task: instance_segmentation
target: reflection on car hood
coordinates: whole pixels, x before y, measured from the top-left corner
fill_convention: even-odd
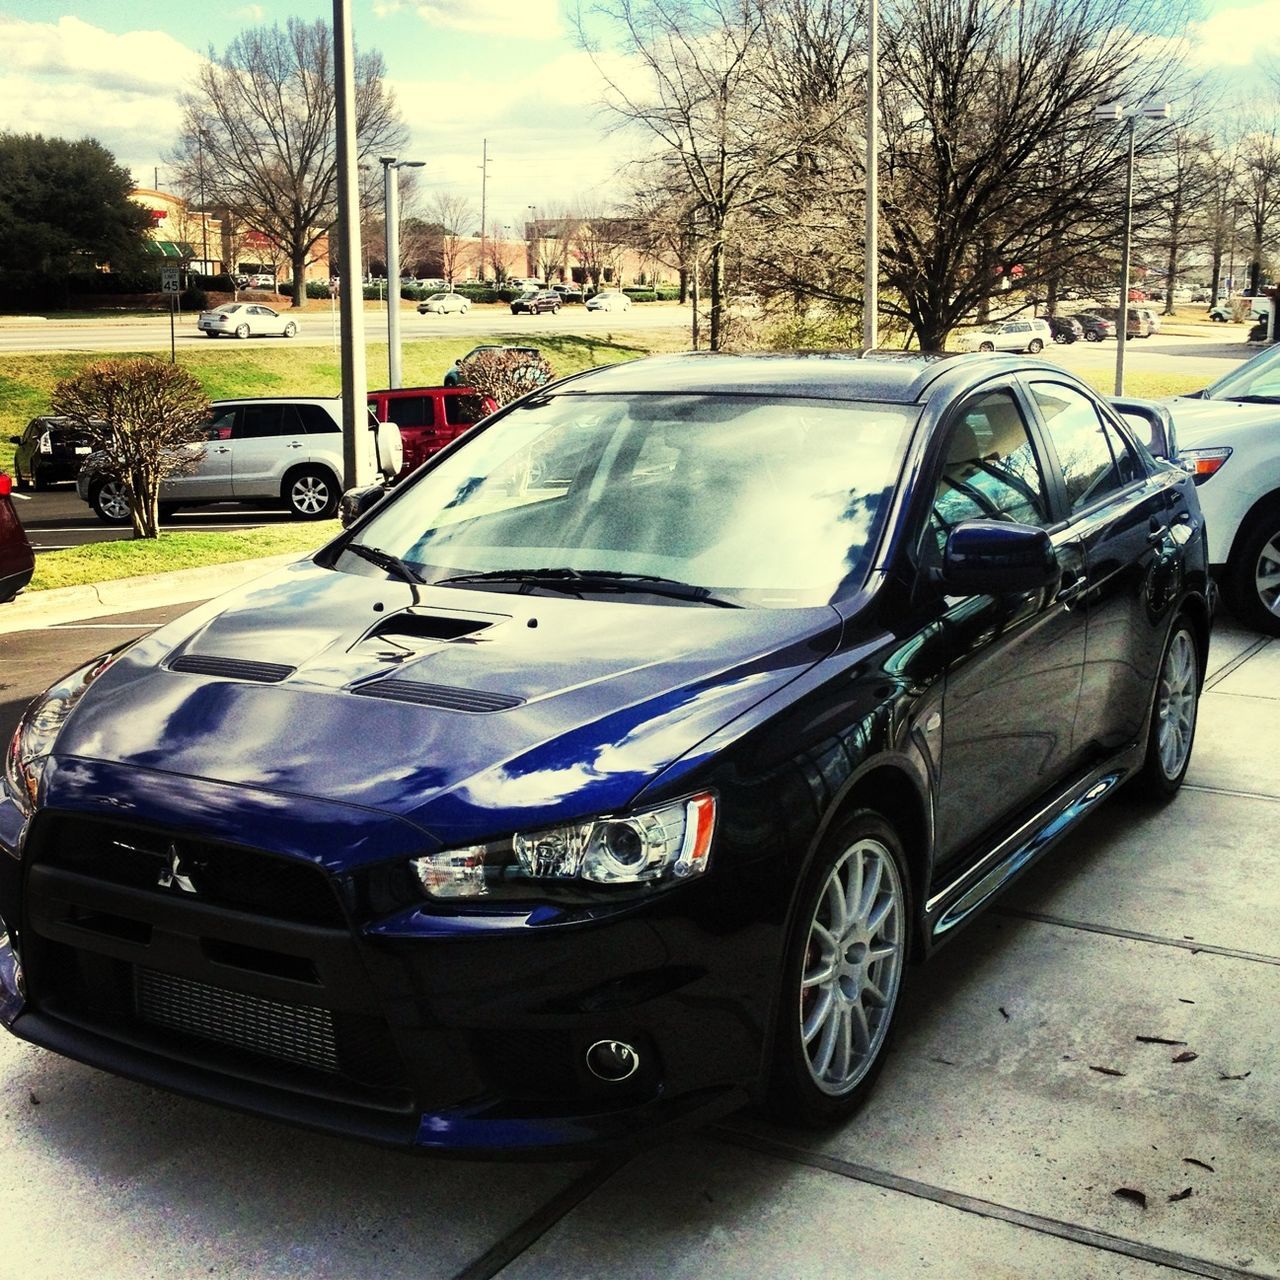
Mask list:
[[[1179,396],[1164,401],[1174,418],[1179,446],[1196,447],[1203,445],[1228,444],[1240,432],[1274,431],[1280,423],[1280,405],[1273,405],[1184,397]]]
[[[537,825],[565,816],[620,809],[664,768],[833,649],[840,631],[834,609],[737,610],[424,587],[420,606],[409,609],[409,588],[393,581],[336,572],[303,561],[259,583],[203,607],[137,643],[88,691],[57,741],[57,757],[147,770],[378,809],[409,820],[442,839],[484,838],[496,824]]]

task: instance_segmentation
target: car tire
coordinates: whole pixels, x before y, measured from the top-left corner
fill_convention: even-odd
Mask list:
[[[769,1108],[780,1120],[814,1127],[848,1117],[861,1105],[882,1068],[903,983],[911,929],[911,887],[905,855],[897,833],[881,814],[860,808],[838,824],[821,849],[801,886],[784,960],[768,1098]]]
[[[238,339],[247,339],[250,335],[250,328],[248,324],[242,324],[236,328],[235,334]]]
[[[31,484],[34,490],[39,491],[47,491],[52,487],[52,483],[42,471],[38,467],[33,464],[31,475]]]
[[[282,332],[282,336],[287,339],[293,338],[298,333],[298,328],[295,322],[291,321],[287,323]]]
[[[1273,505],[1256,516],[1238,535],[1227,568],[1224,585],[1229,603],[1242,622],[1267,634],[1280,635],[1280,549],[1280,505]]]
[[[1066,345],[1070,340],[1065,333],[1058,333],[1053,336],[1053,343],[1060,345]]]
[[[209,338],[215,338],[219,335],[215,332],[206,330],[203,335]]]
[[[123,482],[115,479],[107,479],[94,486],[89,492],[89,502],[97,517],[106,524],[119,525],[130,523],[131,519],[128,492]]]
[[[283,487],[282,496],[291,515],[296,519],[317,520],[330,518],[337,509],[340,494],[336,479],[327,470],[307,465],[287,474]]]
[[[987,341],[979,343],[978,350],[979,352],[988,353],[994,352],[995,349],[993,343]]]
[[[1043,349],[1043,341],[1039,339],[1033,339],[1028,346],[1028,352],[1034,355],[1040,353]]]
[[[1087,342],[1097,342],[1101,340],[1101,336],[1096,330],[1086,330],[1084,337]]]
[[[1189,766],[1198,716],[1198,702],[1201,686],[1200,656],[1194,632],[1185,616],[1179,615],[1175,620],[1165,644],[1151,699],[1150,723],[1144,760],[1131,785],[1131,793],[1142,799],[1159,802],[1167,801],[1179,790]]]
[[[561,308],[559,304],[551,306],[551,311],[553,315],[558,314]]]

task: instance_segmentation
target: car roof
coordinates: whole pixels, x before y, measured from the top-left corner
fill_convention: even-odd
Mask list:
[[[1009,367],[1055,368],[1036,361],[983,355],[853,350],[808,352],[739,354],[699,352],[657,357],[587,370],[559,384],[564,393],[662,393],[753,394],[908,403],[919,402],[938,378],[963,368],[991,373]]]

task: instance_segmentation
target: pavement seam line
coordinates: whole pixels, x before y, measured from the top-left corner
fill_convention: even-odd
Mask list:
[[[1213,1280],[1275,1280],[1265,1273],[1242,1269],[1166,1249],[1139,1241],[990,1201],[755,1134],[717,1126],[707,1132],[724,1142],[787,1162],[815,1168],[857,1182],[875,1186],[1096,1249],[1107,1251]]]
[[[1280,967],[1280,957],[1257,953],[1186,939],[1178,939],[1065,918],[1004,905],[993,908],[993,914],[1001,915],[1071,929],[1182,949],[1198,953],[1204,953]]]
[[[1280,802],[1280,796],[1272,794],[1245,791],[1196,783],[1183,783],[1183,790],[1229,797],[1268,801],[1273,803]]]
[[[1203,688],[1210,690],[1245,663],[1250,658],[1261,652],[1271,644],[1271,640],[1267,638],[1260,638],[1243,651],[1206,677]]]
[[[491,1280],[607,1181],[631,1159],[627,1156],[599,1162],[553,1196],[503,1237],[481,1256],[454,1275],[453,1280]]]

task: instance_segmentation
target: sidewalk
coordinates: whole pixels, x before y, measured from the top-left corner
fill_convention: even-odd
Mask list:
[[[282,555],[67,588],[21,593],[11,602],[0,605],[0,634],[40,629],[74,621],[163,605],[205,600],[225,592],[301,558],[301,553],[291,552]]]

